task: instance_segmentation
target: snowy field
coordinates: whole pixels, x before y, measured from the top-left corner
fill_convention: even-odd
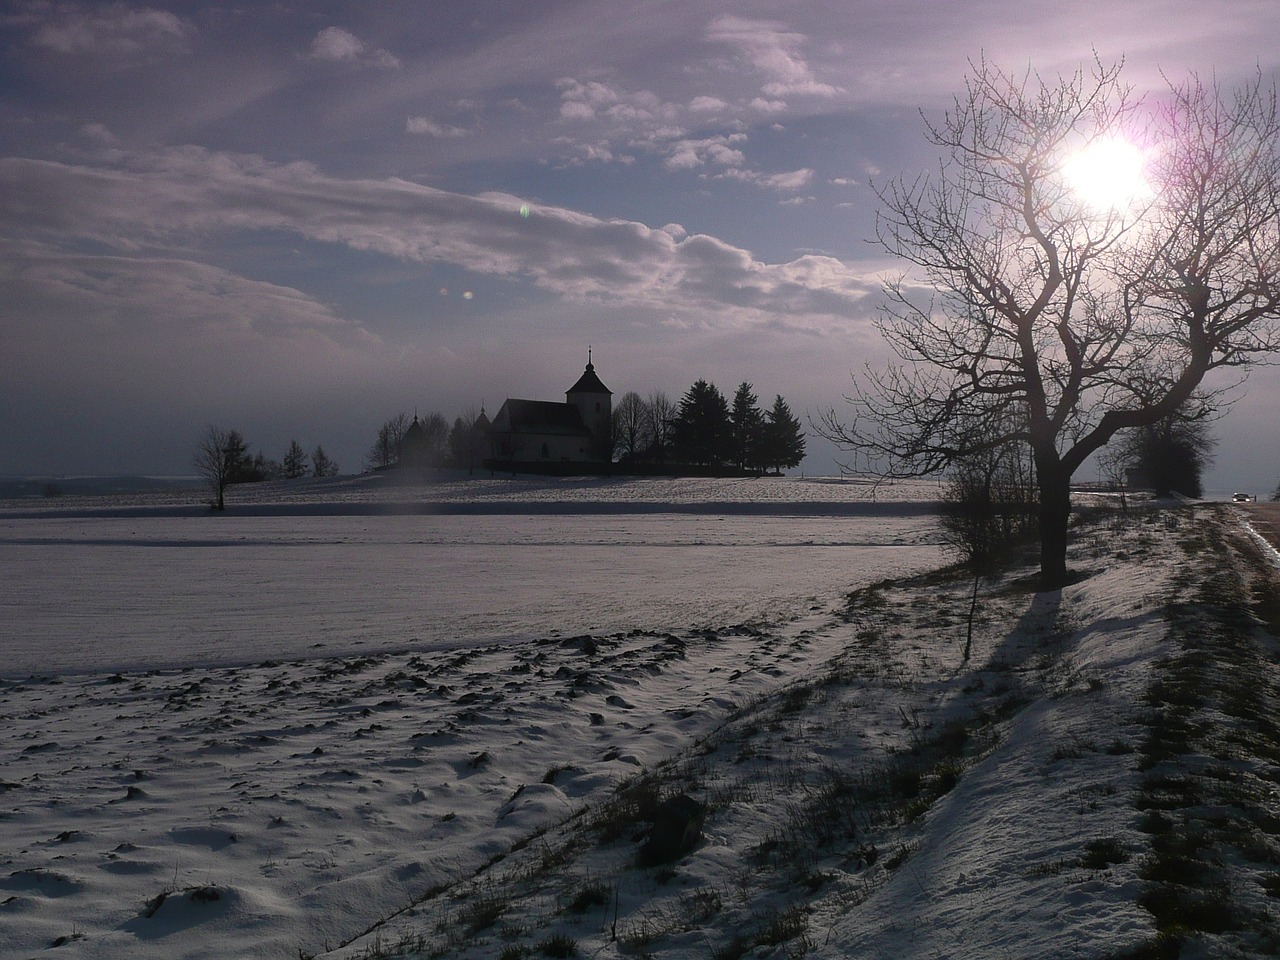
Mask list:
[[[893,497],[857,484],[789,481],[484,481],[415,487],[355,478],[325,483],[233,489],[227,515],[212,515],[184,494],[10,502],[0,506],[1,705],[4,723],[0,804],[0,955],[35,953],[57,941],[66,956],[290,956],[350,937],[409,895],[464,873],[549,816],[558,816],[709,730],[731,705],[795,676],[818,654],[785,650],[856,585],[934,566],[941,557],[934,520],[917,489]],[[198,920],[138,916],[156,896],[196,884],[229,891]],[[507,810],[511,792],[558,767],[578,771]]]
[[[1254,743],[1195,740],[1156,755],[1152,716],[1188,641],[1225,629],[1182,602],[1237,568],[1202,542],[1249,542],[1236,512],[1202,506],[1100,521],[1075,537],[1071,561],[1081,581],[1060,593],[1033,593],[1019,568],[982,603],[970,662],[961,662],[968,584],[920,574],[945,562],[923,489],[888,491],[817,481],[485,482],[400,489],[362,479],[235,493],[228,515],[215,517],[177,498],[0,504],[0,643],[0,957],[118,958],[468,957],[617,956],[1117,957],[1155,941],[1150,891],[1159,838],[1209,831],[1178,817],[1262,824],[1247,852],[1213,848],[1211,888],[1230,889],[1245,921],[1198,942],[1199,956],[1272,956],[1280,938],[1267,904],[1280,853],[1265,831],[1280,823],[1280,803]],[[707,805],[705,831],[694,849],[666,868],[637,866],[645,794],[687,793]],[[1174,777],[1177,751],[1232,758],[1231,797],[1154,801],[1173,833],[1150,834],[1137,800]],[[1219,709],[1208,678],[1241,673],[1250,695],[1277,705],[1273,648],[1194,676],[1200,712]],[[1198,733],[1250,730],[1251,718],[1208,714]],[[1267,568],[1234,576],[1236,594],[1276,587]]]
[[[5,650],[0,675],[246,663],[263,659],[448,648],[498,640],[518,642],[556,634],[682,629],[789,620],[815,603],[828,604],[850,585],[901,573],[938,560],[937,533],[930,514],[873,516],[789,516],[731,513],[396,515],[302,515],[84,516],[7,519],[0,515],[0,581],[12,586],[0,600]]]

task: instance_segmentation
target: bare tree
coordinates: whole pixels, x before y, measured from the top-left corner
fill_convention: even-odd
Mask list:
[[[375,441],[366,456],[366,464],[371,470],[389,467],[397,463],[400,455],[400,446],[410,422],[409,417],[402,412],[387,420],[379,429]]]
[[[674,404],[663,391],[656,391],[651,393],[646,403],[649,419],[647,432],[650,439],[652,457],[659,463],[664,463],[671,441],[671,428],[677,412]]]
[[[649,430],[650,418],[647,405],[638,393],[632,391],[625,394],[612,410],[612,430],[614,438],[614,454],[631,465],[644,454],[649,443]]]
[[[200,439],[193,461],[195,467],[212,494],[211,507],[219,511],[225,510],[225,491],[230,482],[233,465],[232,455],[237,435],[234,431],[224,429],[211,424],[207,426]]]
[[[1070,480],[1081,464],[1120,431],[1157,422],[1197,395],[1209,408],[1222,403],[1222,389],[1201,388],[1206,375],[1220,368],[1247,368],[1280,348],[1280,136],[1275,93],[1257,78],[1228,94],[1192,75],[1149,109],[1120,84],[1120,67],[1101,64],[1049,82],[1030,72],[1015,77],[981,60],[972,67],[965,93],[926,135],[945,156],[935,175],[898,179],[878,190],[883,207],[876,234],[883,247],[919,271],[888,282],[880,328],[899,362],[866,374],[849,399],[855,413],[846,421],[833,410],[823,417],[823,434],[854,449],[857,460],[887,476],[917,476],[1012,442],[1030,449],[1038,483],[1041,580],[1047,589],[1065,584]],[[1068,160],[1088,148],[1122,142],[1144,146],[1150,194],[1136,203],[1097,206],[1072,186]]]
[[[430,466],[437,467],[441,466],[444,462],[447,450],[447,442],[450,428],[448,422],[440,412],[432,412],[420,421],[423,432],[424,450],[427,462]]]

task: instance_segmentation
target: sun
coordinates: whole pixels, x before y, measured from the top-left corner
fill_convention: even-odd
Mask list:
[[[1151,188],[1146,176],[1146,159],[1142,150],[1130,141],[1120,138],[1109,138],[1095,141],[1070,156],[1063,165],[1063,172],[1072,191],[1085,203],[1102,212],[1123,211],[1150,194]]]

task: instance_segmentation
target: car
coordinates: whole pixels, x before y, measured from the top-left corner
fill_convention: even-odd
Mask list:
[[[1256,502],[1256,497],[1247,493],[1241,492],[1234,493],[1232,498],[1233,502]]]

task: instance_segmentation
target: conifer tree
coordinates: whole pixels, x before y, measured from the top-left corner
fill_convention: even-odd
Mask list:
[[[784,468],[794,468],[802,462],[805,454],[805,434],[800,428],[800,422],[793,414],[781,395],[777,395],[772,407],[765,416],[764,432],[764,450],[761,459],[763,465],[774,467],[779,473]]]
[[[759,408],[757,399],[751,383],[744,381],[738,387],[735,393],[730,414],[730,432],[731,458],[740,470],[763,471],[765,464],[762,460],[765,419]]]
[[[730,426],[729,408],[725,398],[715,386],[704,379],[699,379],[682,398],[672,424],[671,439],[673,452],[677,460],[709,468],[722,465],[728,457]]]
[[[329,457],[324,450],[322,445],[318,445],[311,456],[313,471],[313,476],[318,478],[336,476],[339,470],[338,464]]]
[[[296,439],[291,441],[283,461],[283,476],[287,479],[295,479],[306,476],[309,471],[310,459],[308,455]]]

